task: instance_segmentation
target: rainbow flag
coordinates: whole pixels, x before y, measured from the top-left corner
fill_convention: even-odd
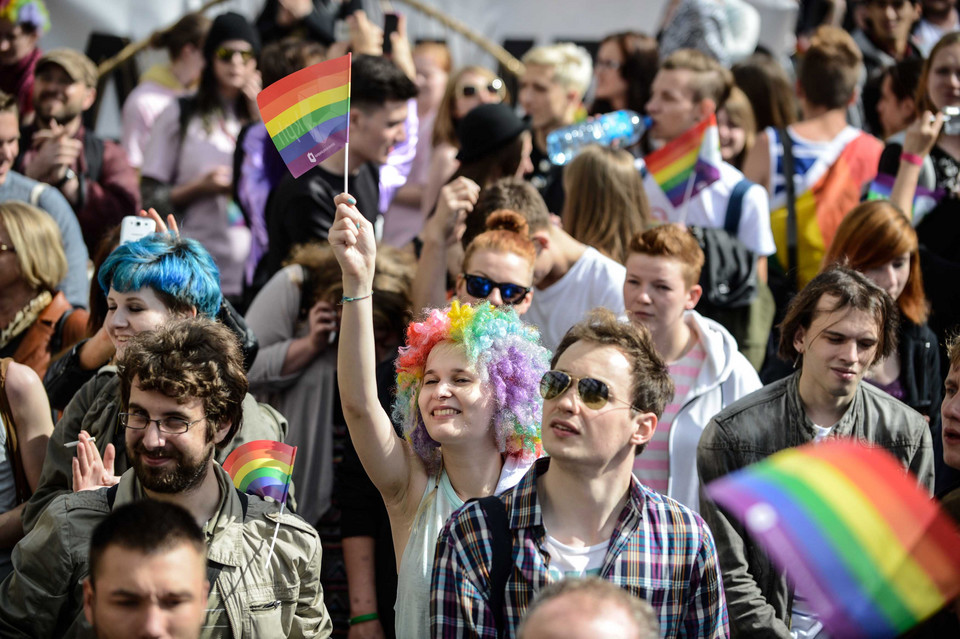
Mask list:
[[[719,168],[722,162],[717,125],[715,115],[688,130],[679,137],[644,158],[647,169],[675,208],[679,207],[688,199],[693,197],[720,177]]]
[[[246,493],[271,498],[281,503],[285,502],[291,479],[297,448],[283,443],[271,440],[256,440],[245,443],[231,452],[221,466],[232,478],[236,488]]]
[[[343,147],[348,144],[351,70],[351,54],[312,65],[287,76],[263,89],[256,98],[264,124],[277,149],[294,177],[298,177]]]
[[[784,571],[832,636],[850,638],[884,638],[897,636],[939,610],[960,593],[960,532],[893,456],[881,449],[863,447],[852,441],[832,440],[782,451],[758,463],[708,484],[705,491],[715,502],[739,520],[780,569]]]
[[[912,221],[915,226],[922,217],[932,210],[946,194],[945,189],[939,188],[932,191],[921,186],[917,186],[913,200]],[[892,189],[895,182],[895,176],[879,173],[870,185],[867,196],[867,200],[878,200],[882,199],[889,200],[892,194]]]

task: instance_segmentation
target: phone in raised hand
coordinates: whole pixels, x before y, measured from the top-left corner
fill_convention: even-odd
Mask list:
[[[120,245],[136,241],[144,237],[152,234],[156,232],[156,222],[152,219],[146,217],[134,216],[125,216],[121,221]]]

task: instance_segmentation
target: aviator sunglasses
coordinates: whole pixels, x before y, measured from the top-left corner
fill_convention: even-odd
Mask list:
[[[495,282],[485,277],[479,275],[465,274],[463,276],[465,280],[467,293],[473,297],[482,299],[488,297],[495,287],[499,290],[504,303],[511,305],[519,304],[530,291],[530,287],[524,287],[516,284],[505,282]]]
[[[252,50],[244,50],[225,47],[220,47],[215,52],[215,56],[220,60],[224,62],[230,62],[236,54],[240,53],[242,61],[246,63],[253,58],[254,54]]]
[[[499,77],[490,82],[487,86],[465,85],[460,88],[459,92],[462,97],[472,97],[478,95],[481,91],[486,90],[488,93],[499,96],[502,100],[505,87],[503,82]]]
[[[559,370],[549,370],[543,376],[540,383],[540,393],[544,400],[550,400],[561,396],[575,381],[577,391],[584,405],[592,409],[600,409],[610,401],[622,401],[610,396],[609,386],[604,382],[590,377],[577,378]],[[628,402],[622,402],[638,410]]]

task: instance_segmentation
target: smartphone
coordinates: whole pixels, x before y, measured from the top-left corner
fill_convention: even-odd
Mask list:
[[[152,234],[156,232],[156,222],[152,219],[144,217],[134,216],[125,216],[122,220],[120,238],[120,245],[136,241],[144,237]]]
[[[395,13],[385,13],[384,16],[383,41],[383,51],[384,55],[388,55],[392,54],[392,47],[391,34],[397,31],[399,16]]]
[[[942,128],[942,132],[947,135],[955,135],[960,134],[960,107],[952,106],[947,106],[942,109],[944,117],[944,122]]]

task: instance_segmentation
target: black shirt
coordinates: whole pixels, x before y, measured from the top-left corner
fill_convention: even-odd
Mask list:
[[[562,214],[565,197],[563,186],[563,167],[553,165],[545,152],[540,150],[534,143],[530,158],[535,170],[531,173],[527,174],[523,177],[537,188],[544,200],[549,211],[558,215]]]

